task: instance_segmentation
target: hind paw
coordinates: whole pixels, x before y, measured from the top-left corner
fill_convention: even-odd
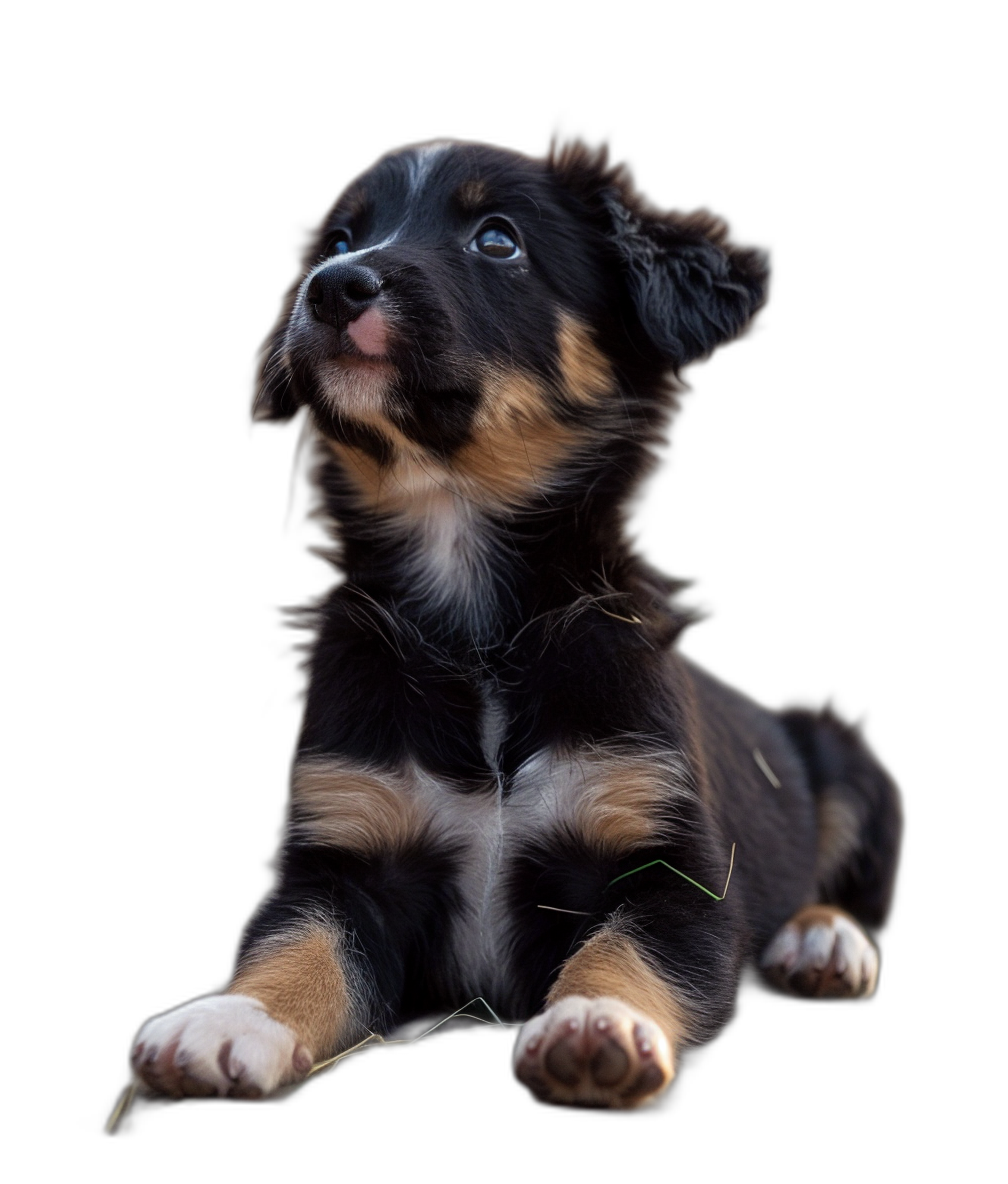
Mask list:
[[[759,965],[763,974],[771,984],[782,990],[809,997],[853,998],[872,994],[877,983],[879,964],[878,948],[854,919],[835,907],[822,905],[803,908],[778,931],[762,954]]]
[[[668,1040],[656,1023],[615,998],[588,998],[572,995],[558,1001],[522,1026],[515,1048],[514,1069],[517,1077],[541,1100],[564,1104],[622,1108],[635,1106],[665,1089],[674,1073],[672,1052]]]

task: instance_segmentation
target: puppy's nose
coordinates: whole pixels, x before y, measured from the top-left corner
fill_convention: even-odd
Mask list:
[[[324,267],[314,274],[306,292],[307,305],[316,319],[337,328],[344,328],[363,313],[375,299],[381,289],[381,277],[373,270],[363,265],[337,262]]]

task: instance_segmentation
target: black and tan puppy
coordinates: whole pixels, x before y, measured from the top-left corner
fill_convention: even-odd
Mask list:
[[[577,145],[541,161],[478,145],[436,144],[390,154],[350,187],[325,220],[265,350],[255,417],[285,420],[307,405],[318,443],[317,480],[346,578],[320,606],[277,888],[248,925],[230,986],[146,1022],[133,1049],[134,1070],[150,1088],[171,1094],[266,1095],[367,1034],[483,996],[502,1017],[527,1020],[516,1042],[515,1072],[536,1095],[549,1101],[629,1107],[669,1084],[681,1049],[711,1036],[730,1016],[743,959],[754,958],[775,985],[800,994],[857,997],[875,989],[879,955],[863,928],[883,922],[892,891],[901,823],[896,789],[854,732],[828,713],[769,713],[687,663],[674,646],[689,618],[670,602],[677,586],[632,555],[623,535],[624,504],[647,469],[673,405],[679,369],[742,332],[765,299],[768,266],[761,252],[731,246],[717,217],[657,213],[638,199],[625,172]],[[738,848],[730,891],[720,902],[687,880],[721,893],[733,841]]]

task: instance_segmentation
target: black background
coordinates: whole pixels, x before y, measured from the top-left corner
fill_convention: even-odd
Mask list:
[[[855,98],[843,72],[805,67],[774,93],[724,60],[687,76],[658,54],[636,69],[591,65],[562,83],[517,83],[510,69],[484,70],[468,56],[408,73],[373,62],[347,77],[326,57],[292,90],[260,66],[188,61],[169,94],[110,92],[85,137],[96,216],[91,285],[77,295],[97,327],[86,362],[93,380],[78,489],[69,506],[87,563],[67,709],[84,727],[77,745],[86,774],[71,800],[84,854],[78,958],[96,1008],[83,1045],[92,1083],[58,1115],[94,1138],[124,1082],[130,1039],[146,1018],[219,986],[227,978],[240,927],[268,885],[297,718],[297,676],[276,610],[325,587],[327,571],[306,555],[292,431],[248,426],[253,361],[295,270],[302,239],[345,183],[386,149],[439,136],[489,141],[541,155],[553,134],[609,143],[613,158],[630,162],[641,189],[662,206],[707,206],[727,217],[737,239],[769,249],[773,274],[770,304],[751,334],[690,374],[693,391],[674,433],[669,470],[656,482],[638,521],[643,547],[662,568],[696,579],[692,600],[711,615],[685,642],[692,655],[766,703],[830,701],[859,722],[905,790],[909,825],[904,875],[876,1000],[846,1009],[749,1001],[731,1032],[684,1071],[666,1113],[626,1120],[537,1111],[508,1076],[510,1037],[487,1031],[358,1058],[282,1107],[184,1106],[143,1118],[107,1153],[261,1145],[308,1158],[321,1130],[334,1157],[379,1158],[390,1167],[476,1139],[495,1163],[521,1165],[530,1131],[567,1164],[578,1146],[621,1146],[635,1177],[647,1168],[634,1157],[652,1139],[730,1166],[758,1154],[784,1166],[791,1145],[817,1130],[827,1162],[842,1162],[849,1131],[880,1131],[924,1083],[916,1012],[933,785],[943,740],[932,709],[933,666],[922,657],[924,638],[943,628],[929,462],[914,304],[921,297],[905,270],[916,228],[917,140],[866,58]]]

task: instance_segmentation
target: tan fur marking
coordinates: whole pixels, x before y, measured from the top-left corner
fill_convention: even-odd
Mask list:
[[[593,402],[612,391],[615,384],[614,376],[610,362],[595,344],[587,327],[567,313],[561,313],[557,338],[560,360],[560,369],[564,382],[564,393],[572,402],[584,404]]]
[[[472,488],[474,500],[489,507],[505,507],[519,504],[537,492],[548,491],[553,477],[577,446],[586,436],[565,425],[548,421],[538,425],[515,422],[484,434],[460,450],[453,466]]]
[[[614,997],[647,1016],[661,1027],[675,1052],[690,1035],[686,1009],[673,990],[646,961],[629,938],[608,928],[596,933],[565,963],[547,998],[549,1004],[568,996],[577,995],[589,998]]]
[[[290,832],[300,838],[334,846],[364,854],[400,848],[423,833],[431,821],[429,812],[417,793],[413,792],[407,778],[401,774],[368,772],[331,759],[305,760],[295,769],[292,780],[292,809]]]
[[[819,799],[818,814],[818,840],[816,871],[819,882],[827,885],[858,846],[860,820],[856,807],[843,795],[826,788]]]
[[[383,466],[363,450],[336,441],[325,441],[329,448],[342,464],[344,471],[358,491],[362,504],[376,513],[388,516],[419,520],[431,513],[443,512],[459,494],[450,487],[450,476],[438,467],[432,458],[421,459],[401,450],[389,466]]]
[[[460,185],[456,191],[455,197],[458,204],[465,211],[474,211],[487,202],[489,195],[489,189],[483,181],[477,180],[468,180]]]
[[[348,416],[374,429],[390,443],[394,454],[391,464],[382,466],[360,449],[332,441],[326,442],[360,492],[363,503],[380,513],[417,519],[419,513],[417,493],[444,498],[458,497],[483,509],[502,510],[522,503],[537,491],[548,490],[553,479],[565,470],[575,452],[590,443],[589,433],[576,425],[560,423],[553,414],[549,389],[532,375],[516,371],[490,371],[482,377],[483,398],[474,418],[473,437],[447,462],[438,462],[405,437],[377,406],[367,406],[363,398],[344,410]],[[581,327],[567,332],[566,382],[578,384],[570,390],[570,399],[584,403],[601,392],[603,379],[600,366],[591,359],[596,350]]]
[[[351,1003],[345,976],[335,954],[338,937],[332,932],[318,926],[284,944],[272,943],[237,969],[226,993],[247,995],[259,1000],[274,1019],[290,1027],[316,1060],[326,1057],[336,1048],[349,1020]]]
[[[358,491],[363,504],[380,514],[417,520],[441,504],[459,498],[485,510],[503,510],[520,503],[539,488],[548,487],[549,479],[582,436],[562,424],[555,423],[537,427],[515,425],[483,433],[479,438],[463,446],[450,463],[452,467],[442,469],[434,458],[400,454],[385,468],[361,450],[338,442],[326,441]]]
[[[485,377],[483,387],[484,397],[476,416],[476,424],[487,430],[498,430],[522,421],[530,425],[540,423],[549,418],[548,401],[548,392],[534,376],[516,371],[490,371]]]
[[[424,508],[417,494],[442,500],[456,496],[484,509],[498,510],[519,504],[539,489],[548,489],[551,479],[575,450],[587,441],[587,434],[571,425],[561,424],[549,415],[546,392],[531,376],[516,374],[492,375],[484,381],[484,402],[474,421],[474,437],[444,465],[422,452],[381,416],[355,415],[387,438],[396,453],[391,463],[383,467],[361,450],[338,442],[326,441],[360,492],[363,503],[380,513],[417,519]]]
[[[563,468],[577,446],[587,443],[587,434],[574,426],[559,423],[551,413],[548,390],[533,376],[516,371],[489,372],[484,380],[482,404],[475,418],[473,440],[461,448],[451,464],[452,472],[464,483],[466,495],[482,504],[504,506],[520,503],[535,492],[547,490],[554,475]]]
[[[376,511],[381,512],[383,508],[383,489],[386,483],[381,467],[374,458],[362,450],[348,445],[327,439],[325,443],[340,462],[345,472],[355,485],[363,502]]]
[[[656,837],[662,828],[657,809],[674,788],[664,763],[651,758],[592,756],[578,763],[584,771],[584,790],[577,798],[573,824],[585,837],[608,854],[622,854]]]
[[[839,917],[861,927],[850,915],[837,906],[826,904],[816,904],[802,907],[787,923],[801,929],[807,929],[816,925],[831,926],[835,918]]]

